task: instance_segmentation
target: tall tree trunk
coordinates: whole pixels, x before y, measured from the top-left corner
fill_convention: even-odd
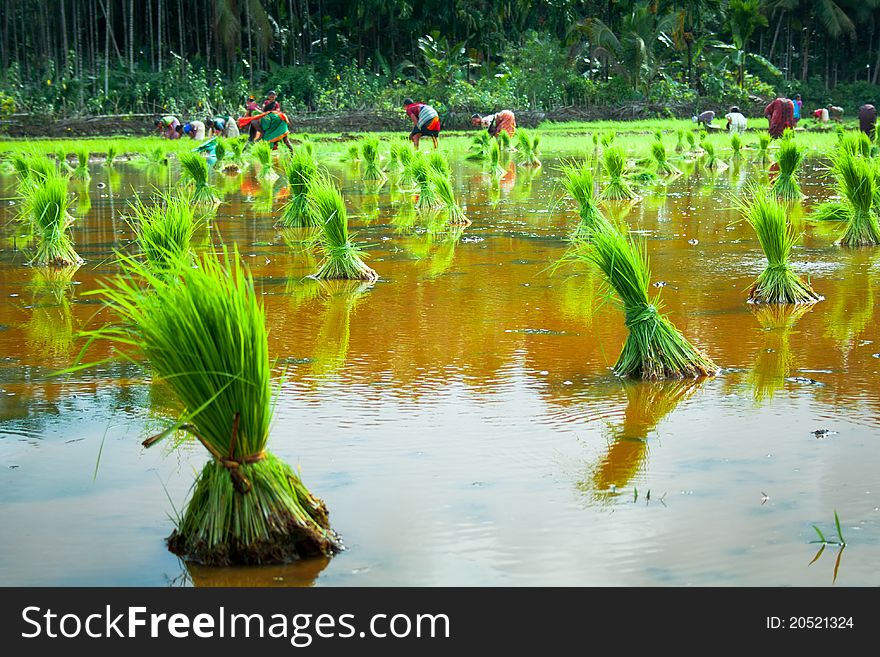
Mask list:
[[[129,0],[128,7],[127,23],[128,31],[128,48],[129,70],[133,72],[134,70],[134,0]]]
[[[246,27],[247,35],[248,55],[249,77],[250,88],[253,88],[253,71],[255,63],[253,60],[252,39],[251,34],[251,19],[249,10],[246,6],[245,10],[246,16]]]
[[[178,12],[177,11],[178,19],[178,24],[180,44],[180,52],[178,53],[181,58],[185,58],[185,37],[183,17],[183,4],[182,0],[177,0]]]
[[[105,62],[104,89],[104,93],[105,99],[109,94],[109,50],[111,29],[110,28],[110,3],[109,0],[105,3],[102,3],[105,15],[105,45],[104,58]]]
[[[163,60],[162,58],[164,47],[162,28],[163,22],[163,9],[162,0],[158,0],[158,6],[157,10],[158,18],[157,54],[158,64],[158,72],[162,74],[163,66]]]
[[[778,38],[785,14],[785,10],[782,10],[779,17],[771,44],[768,56],[768,60],[772,61],[776,46]]]
[[[147,0],[146,7],[147,5],[147,18],[149,38],[150,50],[149,57],[150,55],[150,69],[151,71],[155,70],[155,56],[156,42],[154,36],[153,11],[152,10],[152,0]]]
[[[60,0],[61,26],[62,37],[63,57],[64,67],[66,76],[70,64],[69,59],[68,41],[66,19],[65,4],[65,0]]]
[[[8,70],[9,64],[9,32],[8,27],[9,19],[9,15],[13,10],[13,1],[10,0],[7,4],[3,11],[3,38],[0,47],[2,54],[0,58],[4,71]]]
[[[800,79],[803,83],[807,81],[809,66],[809,53],[810,45],[811,27],[809,21],[806,28],[802,35],[802,67]]]

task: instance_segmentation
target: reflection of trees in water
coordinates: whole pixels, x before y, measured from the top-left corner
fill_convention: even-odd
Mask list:
[[[784,388],[785,380],[795,368],[790,346],[790,337],[797,322],[813,308],[813,304],[763,304],[749,306],[764,333],[764,339],[749,375],[749,380],[752,386],[755,400],[772,399],[775,392]]]
[[[705,379],[693,379],[669,381],[636,381],[621,379],[621,385],[627,397],[627,404],[621,424],[610,428],[611,437],[606,455],[590,468],[586,479],[577,483],[577,488],[599,502],[609,502],[645,468],[648,451],[648,437],[658,424],[682,402],[690,398],[701,386]]]
[[[196,587],[312,587],[320,575],[330,562],[330,558],[318,557],[298,561],[290,564],[266,566],[242,567],[211,567],[185,561],[184,579]]]

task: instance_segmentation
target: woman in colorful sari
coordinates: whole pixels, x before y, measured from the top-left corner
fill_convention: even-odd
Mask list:
[[[435,149],[438,149],[438,138],[441,129],[439,115],[435,109],[431,106],[423,103],[416,103],[407,97],[403,103],[407,116],[412,120],[414,127],[410,134],[410,139],[413,143],[415,149],[418,150],[421,136],[426,136],[431,138]]]
[[[238,122],[239,128],[249,127],[253,126],[255,134],[253,141],[263,140],[272,144],[272,150],[277,149],[279,142],[283,142],[292,152],[293,146],[289,139],[289,128],[287,116],[279,111],[271,111],[240,118]]]
[[[785,128],[794,128],[794,118],[793,103],[789,98],[778,97],[767,105],[764,111],[765,116],[769,122],[769,133],[771,137],[775,139],[781,137]]]
[[[178,119],[171,115],[166,115],[156,120],[154,124],[157,132],[167,139],[178,139],[180,136],[176,129],[180,124]]]
[[[510,137],[514,136],[517,127],[514,113],[510,110],[503,110],[493,114],[483,116],[477,113],[472,115],[471,120],[471,124],[476,127],[480,126],[485,127],[491,137],[497,137],[501,131],[507,132]]]

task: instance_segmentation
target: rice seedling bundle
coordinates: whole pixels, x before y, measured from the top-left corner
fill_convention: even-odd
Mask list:
[[[261,141],[255,143],[252,148],[252,154],[253,158],[258,164],[260,168],[259,177],[274,180],[279,176],[274,172],[273,161],[273,156],[272,149],[269,143]]]
[[[626,157],[624,151],[619,147],[607,147],[602,156],[603,167],[608,177],[608,183],[603,192],[602,196],[604,199],[617,200],[628,200],[636,198],[635,194],[624,179],[626,167]]]
[[[525,130],[521,130],[517,133],[518,137],[517,149],[519,153],[519,163],[525,166],[540,166],[539,151],[540,135],[531,133]]]
[[[772,184],[772,188],[778,197],[785,200],[795,200],[801,197],[802,195],[797,179],[797,171],[804,159],[804,151],[798,147],[793,139],[782,140],[776,155],[776,161],[779,167],[779,172]]]
[[[665,147],[662,141],[656,140],[651,145],[651,150],[654,160],[657,175],[673,175],[682,173],[678,169],[669,163]]]
[[[852,213],[852,208],[850,204],[846,202],[831,200],[822,203],[814,209],[810,216],[811,219],[819,221],[849,221]]]
[[[690,151],[693,152],[696,150],[696,140],[695,136],[693,132],[690,131],[686,133],[686,136]]]
[[[427,157],[417,151],[409,163],[408,170],[409,174],[412,179],[418,186],[418,199],[416,203],[417,209],[422,210],[434,209],[439,205],[434,188],[430,181],[430,175],[432,168],[429,163]]]
[[[790,141],[794,139],[794,131],[790,128],[785,128],[780,138],[784,141]]]
[[[731,136],[730,141],[734,159],[741,159],[742,140],[738,133],[733,133]]]
[[[467,157],[467,159],[478,160],[484,160],[488,155],[490,142],[490,138],[487,132],[481,130],[472,140]]]
[[[58,171],[64,172],[70,170],[70,167],[67,161],[67,151],[63,148],[59,147],[55,152],[56,163]]]
[[[22,156],[15,154],[12,158],[12,164],[18,180],[17,188],[20,195],[24,195],[27,189],[52,177],[60,175],[59,170],[53,162],[47,157],[38,155],[26,156]]]
[[[162,379],[184,411],[174,427],[144,442],[148,447],[178,430],[188,432],[205,447],[212,457],[199,474],[190,497],[167,541],[169,550],[187,560],[212,565],[281,563],[308,556],[331,555],[341,547],[330,526],[325,504],[310,493],[295,470],[267,450],[273,405],[265,310],[237,251],[231,256],[224,251],[222,257],[209,252],[200,259],[199,267],[183,268],[172,278],[157,276],[141,263],[126,261],[124,274],[103,285],[102,294],[121,321],[91,334],[92,339],[108,339],[134,359],[146,359],[158,379]]]
[[[164,165],[167,164],[167,156],[162,146],[157,146],[147,152],[145,156],[150,164]]]
[[[209,173],[209,166],[206,160],[198,154],[192,153],[180,153],[179,158],[181,166],[182,177],[190,182],[193,188],[192,201],[196,203],[213,204],[219,203],[219,199],[216,194],[214,188],[208,183]]]
[[[758,137],[758,146],[759,154],[762,159],[766,159],[768,152],[769,146],[771,142],[771,136],[767,133],[760,133]]]
[[[366,137],[361,146],[361,153],[364,164],[362,176],[364,180],[372,181],[385,179],[385,175],[381,169],[379,162],[379,141],[374,137]]]
[[[627,237],[615,226],[608,222],[602,222],[592,234],[590,242],[584,243],[574,257],[591,263],[604,273],[608,285],[621,300],[629,333],[622,351],[613,369],[618,376],[633,377],[649,380],[672,378],[683,378],[714,375],[719,369],[711,360],[690,344],[661,311],[659,293],[653,298],[649,298],[650,266],[645,250]]]
[[[880,180],[875,169],[869,160],[855,156],[847,151],[842,151],[835,159],[834,168],[839,191],[845,198],[851,209],[846,228],[839,242],[844,246],[867,246],[880,244],[880,226],[873,208],[877,186]]]
[[[506,131],[502,130],[498,135],[497,141],[499,142],[502,149],[505,150],[509,149],[511,145],[511,140],[510,135]]]
[[[342,158],[353,163],[360,161],[360,148],[356,143],[349,145],[347,153]]]
[[[119,148],[116,142],[112,141],[108,143],[106,153],[105,166],[109,167],[113,167],[115,159],[119,156]]]
[[[603,148],[607,148],[612,145],[616,137],[616,132],[612,130],[608,130],[602,134],[601,139],[601,143]]]
[[[85,149],[78,149],[76,152],[77,164],[72,173],[72,177],[81,180],[88,180],[91,178],[88,165],[90,153]]]
[[[37,242],[35,253],[28,264],[62,267],[83,263],[82,259],[75,250],[70,232],[74,220],[69,211],[68,184],[66,179],[54,172],[42,180],[36,179],[22,191],[22,208],[20,217],[29,227]]]
[[[705,152],[703,165],[708,169],[713,169],[717,167],[717,160],[713,144],[707,141],[701,144],[702,148]]]
[[[768,262],[764,270],[755,282],[750,286],[748,299],[749,303],[790,304],[814,303],[822,299],[809,284],[802,280],[791,268],[789,262],[792,248],[797,241],[797,237],[788,219],[786,208],[777,200],[771,190],[755,185],[747,192],[746,197],[740,204],[740,212],[755,231]]]
[[[682,153],[684,149],[684,136],[685,134],[683,129],[678,129],[676,134],[677,136],[677,140],[675,148],[675,153]]]
[[[247,143],[244,139],[240,138],[238,139],[232,139],[229,144],[232,155],[232,162],[240,169],[243,165],[243,155],[244,149]]]
[[[227,151],[226,140],[222,138],[218,138],[215,143],[215,147],[214,152],[217,163],[222,163],[226,159]]]
[[[506,172],[501,163],[501,148],[497,140],[491,144],[489,152],[489,167],[490,173],[495,177],[503,176]]]
[[[592,168],[588,162],[572,162],[564,162],[562,168],[562,184],[570,196],[575,199],[578,205],[580,220],[571,237],[572,241],[588,239],[598,223],[607,221],[599,209],[594,178]]]
[[[471,223],[458,203],[449,177],[434,169],[429,172],[429,182],[434,188],[437,197],[442,207],[448,214],[448,224],[469,226]]]
[[[143,255],[147,268],[157,276],[173,275],[180,267],[191,265],[190,246],[196,227],[195,210],[188,196],[182,195],[162,194],[157,197],[154,203],[146,203],[139,198],[130,203],[131,216],[129,222],[135,233],[137,243]]]
[[[289,199],[283,208],[278,224],[285,227],[298,227],[314,225],[309,211],[308,196],[309,188],[312,182],[318,174],[318,167],[313,158],[306,152],[299,148],[284,164],[284,171],[289,183],[290,193]]]
[[[447,179],[451,178],[451,168],[447,159],[443,154],[435,150],[428,157],[428,162],[430,169],[446,177]]]
[[[871,142],[867,135],[860,131],[852,131],[843,134],[838,141],[838,151],[845,151],[856,156],[869,157],[871,150]]]
[[[343,197],[333,182],[325,178],[316,178],[310,186],[308,196],[309,210],[315,223],[321,230],[318,240],[319,247],[323,254],[323,259],[315,275],[316,279],[376,280],[379,275],[362,261],[363,251],[351,242],[348,231],[348,217]]]

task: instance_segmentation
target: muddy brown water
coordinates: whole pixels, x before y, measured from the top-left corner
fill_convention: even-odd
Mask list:
[[[350,204],[352,227],[381,277],[377,284],[319,284],[308,278],[317,261],[302,245],[303,231],[277,231],[272,224],[282,201],[251,178],[221,180],[228,191],[210,230],[197,236],[200,246],[236,241],[251,267],[268,311],[271,352],[284,376],[269,448],[300,468],[306,484],[329,504],[333,524],[349,549],[332,559],[263,569],[208,569],[182,564],[163,543],[207,454],[198,446],[144,450],[139,442],[173,416],[174,409],[138,368],[118,359],[62,379],[49,375],[72,362],[81,344],[75,333],[104,320],[91,290],[114,270],[113,251],[129,247],[131,234],[121,214],[134,191],[147,192],[160,180],[145,170],[123,164],[110,176],[97,164],[73,236],[86,264],[75,271],[52,273],[26,266],[8,200],[0,211],[0,576],[3,585],[726,585],[831,586],[838,548],[830,546],[815,563],[814,524],[831,538],[837,510],[848,545],[840,561],[836,585],[879,585],[880,533],[880,335],[874,311],[880,273],[880,250],[834,247],[838,228],[802,224],[806,234],[792,261],[827,300],[798,312],[757,311],[745,303],[745,290],[764,265],[757,239],[731,208],[731,197],[759,172],[747,163],[714,176],[690,172],[667,187],[643,187],[641,202],[613,209],[644,235],[666,311],[679,328],[725,369],[715,380],[647,383],[619,380],[610,371],[626,336],[622,314],[596,274],[581,264],[550,267],[563,256],[577,216],[558,191],[558,160],[548,158],[537,174],[513,167],[496,188],[473,163],[455,163],[456,190],[474,224],[459,235],[436,232],[408,208],[408,196],[389,184],[370,194],[351,166],[330,164]],[[806,208],[831,194],[811,162],[804,178]],[[14,195],[14,179],[0,176],[0,198]],[[97,347],[92,359],[111,355]]]

